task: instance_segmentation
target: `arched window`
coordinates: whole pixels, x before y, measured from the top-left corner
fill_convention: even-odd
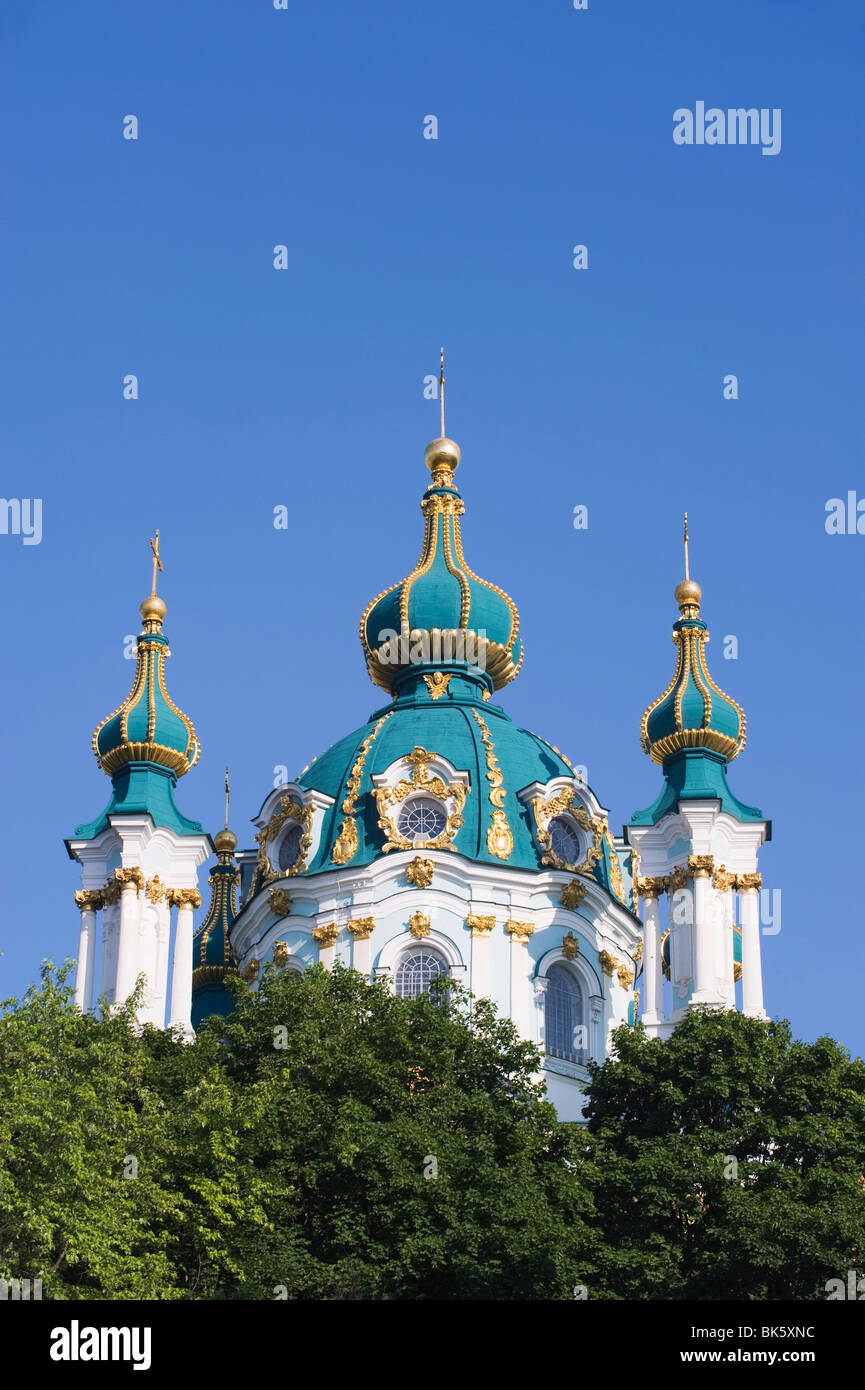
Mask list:
[[[588,1039],[584,1016],[583,991],[574,973],[565,964],[557,963],[551,966],[547,976],[548,984],[544,997],[545,1021],[545,1048],[547,1055],[575,1063],[584,1063],[588,1055]]]
[[[299,825],[292,825],[284,835],[279,845],[278,858],[279,869],[283,872],[293,867],[298,860],[303,832]]]
[[[427,991],[432,980],[441,974],[447,974],[447,964],[439,954],[428,949],[418,949],[403,957],[397,969],[395,979],[395,991],[398,997],[405,999],[414,998]]]

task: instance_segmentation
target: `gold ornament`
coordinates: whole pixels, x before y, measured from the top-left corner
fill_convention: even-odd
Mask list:
[[[605,823],[604,837],[608,848],[610,871],[610,877],[613,894],[623,905],[627,906],[625,889],[618,857],[612,837]]]
[[[761,889],[762,885],[762,875],[758,872],[756,873],[750,873],[736,876],[736,886],[737,890],[747,892]]]
[[[507,860],[513,850],[514,840],[504,811],[505,791],[502,774],[495,754],[493,742],[486,722],[477,710],[472,710],[474,717],[481,731],[481,738],[485,748],[487,767],[487,780],[489,784],[489,802],[495,808],[487,835],[487,851],[501,860]]]
[[[306,859],[311,843],[311,832],[314,808],[302,806],[288,795],[282,795],[280,799],[280,809],[273,814],[269,822],[255,837],[259,846],[257,859],[249,894],[249,899],[255,894],[259,876],[264,884],[280,877],[291,877],[305,871]],[[294,864],[281,873],[270,864],[268,849],[286,820],[300,825],[302,831],[298,854]]]
[[[695,878],[707,878],[711,876],[714,868],[714,858],[710,855],[689,855],[688,860],[688,873]]]
[[[569,786],[545,800],[540,796],[536,796],[531,803],[535,819],[537,839],[543,850],[542,863],[559,869],[591,876],[595,864],[602,858],[601,844],[604,830],[604,822],[602,818],[590,817],[578,798],[574,787]],[[594,841],[581,864],[573,864],[562,860],[553,849],[551,836],[548,830],[549,821],[560,815],[568,815],[583,829],[592,833]]]
[[[358,849],[358,833],[354,814],[367,755],[382,726],[391,715],[390,711],[378,720],[370,734],[363,740],[347,783],[345,796],[342,805],[342,810],[346,818],[341,825],[337,839],[332,848],[331,861],[338,864],[345,864],[353,858]]]
[[[418,910],[414,913],[410,919],[410,931],[412,935],[418,939],[422,939],[431,933],[431,919],[428,915]]]
[[[720,892],[729,892],[735,885],[737,875],[727,872],[723,862],[719,867],[715,869],[713,876],[713,887]]]
[[[103,907],[103,890],[77,890],[74,894],[75,901],[80,910],[98,911]]]
[[[608,976],[612,976],[614,970],[619,964],[617,959],[605,950],[600,950],[598,958],[603,971]]]
[[[403,835],[397,828],[398,816],[404,802],[412,795],[421,793],[441,801],[446,817],[445,827],[439,835],[426,841],[423,847],[429,849],[447,849],[455,852],[455,846],[449,842],[463,823],[462,812],[469,789],[459,782],[445,783],[439,776],[431,774],[428,765],[438,755],[416,745],[406,759],[412,766],[411,780],[402,779],[392,788],[381,787],[373,790],[379,813],[379,827],[387,837],[382,853],[395,849],[410,850],[415,848],[414,840]]]
[[[288,943],[284,941],[279,940],[274,943],[273,956],[273,964],[279,968],[283,968],[288,962],[290,955]]]
[[[575,910],[584,899],[588,890],[587,885],[576,879],[573,879],[561,887],[560,902],[562,906],[569,910]]]
[[[252,958],[242,972],[242,977],[250,983],[254,983],[258,980],[260,968],[260,960],[257,958]]]
[[[579,952],[579,940],[570,930],[562,939],[562,951],[566,959],[572,960],[576,958]]]
[[[534,925],[530,923],[508,919],[505,924],[504,930],[514,940],[526,943],[535,930]]]
[[[166,893],[166,900],[170,905],[174,905],[180,908],[190,908],[198,909],[201,905],[201,893],[196,889],[189,888],[181,889],[175,889],[167,888]]]
[[[115,880],[109,880],[102,889],[103,907],[115,906],[119,903],[121,891],[121,884]]]
[[[427,686],[432,700],[436,701],[446,692],[452,675],[441,672],[435,672],[430,674],[424,674],[423,678]]]
[[[637,876],[634,880],[635,890],[638,896],[648,900],[657,899],[663,894],[668,883],[664,876],[650,877]]]
[[[688,876],[687,870],[682,866],[676,866],[665,878],[665,885],[668,893],[680,890],[687,886]]]
[[[129,867],[127,868],[115,868],[114,873],[115,880],[120,886],[121,892],[130,887],[135,887],[137,897],[145,887],[145,877],[142,870],[138,867]]]
[[[291,911],[291,897],[285,889],[273,887],[269,891],[269,907],[274,914],[280,917],[285,917],[289,915]]]
[[[622,987],[627,990],[631,987],[634,981],[634,973],[627,968],[624,964],[620,964],[617,971],[617,976]]]
[[[636,963],[638,963],[642,960],[644,951],[644,944],[641,939],[637,944],[633,954],[633,958]]]
[[[434,869],[434,862],[430,859],[419,856],[416,856],[414,860],[406,866],[406,878],[410,885],[420,888],[427,888],[432,884]]]
[[[165,896],[167,891],[166,887],[158,875],[154,875],[147,883],[146,888],[146,897],[151,901],[155,903],[161,902]]]

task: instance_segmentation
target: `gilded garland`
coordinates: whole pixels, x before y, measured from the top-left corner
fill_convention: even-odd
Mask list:
[[[350,861],[358,850],[358,835],[355,814],[355,810],[365,762],[369,749],[377,736],[382,726],[390,716],[390,711],[378,720],[372,731],[363,741],[351,771],[342,805],[342,811],[346,818],[342,823],[338,836],[332,848],[331,859],[333,863],[342,865]]]
[[[508,860],[514,845],[513,835],[503,809],[505,794],[502,774],[494,750],[494,746],[486,721],[477,711],[473,710],[474,717],[481,731],[481,737],[486,751],[487,779],[490,786],[489,801],[493,808],[490,827],[487,833],[487,851],[501,860]]]
[[[412,796],[422,794],[440,801],[446,818],[446,825],[439,835],[424,842],[423,848],[429,850],[446,849],[455,851],[455,846],[449,843],[463,823],[462,812],[468,792],[467,786],[455,781],[447,784],[439,775],[430,772],[429,765],[438,755],[417,745],[405,758],[411,765],[410,779],[402,778],[392,788],[382,787],[376,788],[374,793],[379,813],[379,827],[386,836],[383,853],[394,849],[411,850],[417,847],[416,842],[402,834],[397,824],[403,804]]]

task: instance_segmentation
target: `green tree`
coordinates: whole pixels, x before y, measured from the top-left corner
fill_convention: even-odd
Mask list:
[[[826,1281],[865,1267],[865,1067],[827,1037],[808,1045],[794,1040],[786,1022],[765,1022],[730,1011],[692,1010],[667,1040],[648,1039],[642,1027],[615,1032],[615,1056],[593,1072],[588,1111],[587,1153],[601,1178],[595,1190],[600,1280],[589,1296],[643,1299],[826,1299]]]

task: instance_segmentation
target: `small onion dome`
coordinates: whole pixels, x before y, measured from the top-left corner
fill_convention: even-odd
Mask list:
[[[377,596],[366,608],[360,621],[360,636],[370,677],[375,684],[391,693],[400,674],[419,665],[483,670],[496,691],[514,678],[522,662],[519,617],[515,604],[504,591],[473,573],[463,555],[460,521],[465,509],[453,478],[460,461],[460,446],[444,436],[428,445],[424,456],[433,479],[420,502],[426,529],[420,558],[409,575]]]
[[[192,1021],[195,1028],[210,1014],[228,1014],[233,1006],[233,999],[225,987],[226,976],[236,972],[237,962],[230,944],[230,932],[237,913],[236,895],[240,880],[240,872],[232,856],[238,840],[227,827],[212,837],[219,861],[210,874],[211,899],[205,918],[195,933],[193,941]]]
[[[100,768],[110,776],[125,764],[132,762],[147,762],[166,767],[178,777],[184,775],[198,760],[200,747],[192,722],[172,701],[165,688],[164,673],[165,660],[170,654],[167,640],[160,629],[167,608],[162,599],[154,595],[144,600],[140,607],[144,630],[137,640],[137,667],[132,689],[124,702],[98,725],[93,735],[92,746]]]
[[[682,616],[673,626],[673,640],[678,650],[676,671],[666,690],[643,714],[641,724],[641,742],[644,749],[659,765],[685,749],[705,749],[719,755],[729,762],[740,753],[745,743],[746,720],[744,710],[714,683],[706,665],[705,646],[709,639],[708,629],[699,616],[702,589],[694,580],[686,579],[677,586],[675,594]]]

